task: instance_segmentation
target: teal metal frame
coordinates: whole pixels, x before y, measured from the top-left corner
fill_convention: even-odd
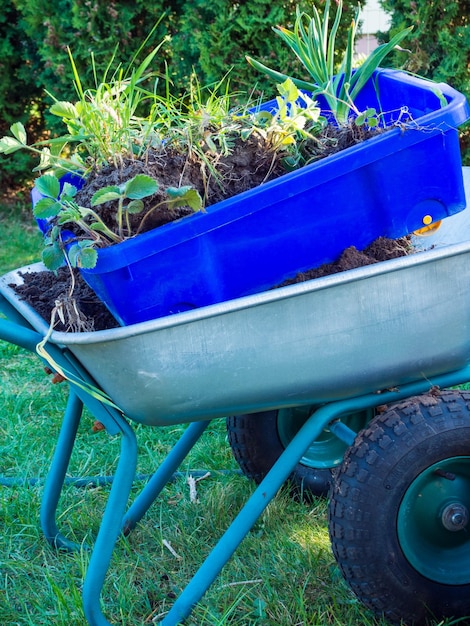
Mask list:
[[[56,549],[70,551],[83,548],[67,539],[57,527],[56,514],[84,405],[111,435],[121,435],[121,449],[115,475],[92,552],[82,591],[84,613],[90,626],[111,626],[101,608],[101,594],[116,542],[121,534],[128,534],[145,514],[207,427],[210,421],[192,422],[131,505],[127,508],[137,466],[137,444],[134,430],[125,417],[114,408],[99,401],[73,382],[96,384],[67,348],[48,343],[45,348],[57,364],[71,372],[70,393],[57,443],[43,492],[40,514],[41,527],[48,542]],[[295,467],[308,448],[327,426],[340,439],[351,446],[356,434],[341,421],[341,416],[390,403],[429,391],[431,383],[426,380],[418,380],[388,391],[344,399],[320,407],[309,417],[224,533],[160,624],[164,626],[175,626],[184,620],[203,596]],[[10,319],[0,319],[0,339],[34,352],[38,343],[43,339],[1,295],[0,310]],[[435,377],[431,384],[443,388],[461,384],[470,380],[470,365],[460,370]],[[309,399],[308,404],[315,404],[314,399]]]

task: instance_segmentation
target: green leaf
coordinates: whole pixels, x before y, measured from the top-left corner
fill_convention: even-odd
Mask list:
[[[57,241],[51,245],[46,246],[42,251],[42,260],[45,266],[50,270],[55,271],[59,269],[64,263],[64,254]]]
[[[66,209],[62,204],[61,209],[58,215],[57,224],[61,225],[72,222],[73,223],[78,221],[82,217],[80,212],[80,208],[75,205],[68,205]]]
[[[366,120],[366,115],[363,111],[363,113],[358,114],[354,121],[355,125],[359,127],[364,125]]]
[[[47,197],[43,198],[36,203],[33,209],[33,213],[36,218],[41,219],[47,219],[52,217],[57,216],[61,209],[61,204],[56,200],[52,198]]]
[[[278,92],[283,98],[289,102],[294,102],[298,99],[299,95],[299,90],[290,78],[289,78],[282,83],[277,85]]]
[[[90,269],[95,268],[98,256],[96,251],[93,247],[94,243],[92,240],[83,240],[74,244],[68,249],[67,256],[72,267],[79,267],[85,269]]]
[[[41,150],[40,156],[40,163],[33,169],[33,173],[37,171],[42,172],[48,169],[52,166],[53,160],[51,157],[51,151],[46,147]]]
[[[14,136],[21,144],[26,145],[27,143],[27,136],[25,128],[22,123],[18,122],[15,122],[10,128],[11,131]]]
[[[73,185],[67,182],[65,182],[61,193],[61,197],[65,197],[74,198],[77,193],[77,188]]]
[[[304,90],[309,91],[314,91],[316,87],[315,83],[299,80],[277,71],[269,68],[263,64],[256,60],[251,57],[247,56],[246,59],[250,65],[257,69],[276,81],[277,83],[281,83],[287,79],[290,78],[297,87]]]
[[[45,174],[37,179],[35,182],[35,186],[38,191],[44,196],[50,197],[56,199],[59,197],[60,189],[60,183],[58,179],[53,175],[49,174]]]
[[[98,259],[98,255],[96,250],[90,247],[85,247],[87,248],[82,249],[77,259],[77,266],[86,269],[91,269],[95,267]]]
[[[260,123],[268,125],[272,122],[273,118],[273,114],[265,110],[255,111],[255,116],[258,123]]]
[[[283,158],[282,161],[283,167],[289,172],[294,170],[298,168],[299,166],[299,156],[290,155],[288,156]]]
[[[449,104],[446,98],[441,90],[436,86],[432,88],[432,92],[436,95],[440,102],[441,108],[445,107]]]
[[[64,101],[58,101],[53,104],[49,109],[50,113],[59,117],[68,118],[74,118],[72,119],[78,118],[78,113],[76,107],[72,103]]]
[[[209,150],[216,154],[217,152],[217,146],[216,144],[209,134],[207,134],[204,138],[205,141],[207,146],[208,146]]]
[[[153,195],[158,189],[158,182],[150,176],[142,174],[138,174],[126,183],[125,188],[125,196],[130,199],[141,199]]]
[[[350,95],[353,101],[354,101],[360,91],[372,75],[374,71],[378,68],[385,57],[413,30],[413,25],[396,34],[388,43],[379,46],[368,56],[364,62],[356,71],[351,80],[351,90]]]
[[[169,197],[169,203],[172,207],[183,206],[188,206],[195,211],[202,209],[202,198],[197,190],[190,186],[184,186],[179,188],[171,187],[167,188],[166,192]]]
[[[91,206],[94,207],[105,203],[110,201],[119,200],[122,196],[122,192],[118,186],[109,186],[99,190],[92,196],[91,201]]]
[[[68,248],[67,253],[67,257],[69,262],[72,267],[78,267],[78,258],[81,252],[81,250],[78,244],[79,243],[75,243],[69,247]]]
[[[132,200],[132,201],[128,203],[125,209],[129,214],[138,214],[142,212],[144,208],[144,204],[142,200]]]
[[[11,154],[24,147],[22,143],[13,138],[8,136],[4,136],[4,137],[0,139],[0,153],[7,154]]]
[[[108,229],[104,223],[100,222],[94,222],[90,224],[89,225],[90,230],[100,232],[107,233]]]

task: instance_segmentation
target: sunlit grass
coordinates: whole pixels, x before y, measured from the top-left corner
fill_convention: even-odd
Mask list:
[[[41,237],[32,217],[29,195],[27,191],[19,191],[11,197],[0,199],[0,275],[17,267],[40,260],[41,252]]]

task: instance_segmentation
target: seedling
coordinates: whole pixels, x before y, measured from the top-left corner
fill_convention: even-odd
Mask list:
[[[71,267],[93,268],[97,261],[97,248],[105,247],[114,243],[119,243],[139,232],[133,233],[128,216],[140,213],[144,210],[144,199],[153,196],[159,189],[158,182],[150,176],[139,174],[118,186],[109,186],[97,191],[91,199],[91,208],[81,206],[76,202],[77,187],[66,182],[61,190],[59,178],[50,174],[45,174],[36,180],[36,187],[43,196],[34,207],[35,218],[50,220],[51,227],[45,241],[45,247],[42,255],[43,261],[48,268],[55,270],[63,264],[65,250]],[[188,206],[195,211],[202,209],[202,200],[198,192],[191,187],[187,186],[177,189],[171,187],[166,190],[166,199],[150,208],[146,215],[165,203],[170,210],[177,206]],[[116,230],[109,227],[94,209],[97,206],[117,200],[118,206],[116,214],[117,226]],[[64,236],[64,226],[69,226],[73,230]],[[145,216],[139,226],[141,229]]]

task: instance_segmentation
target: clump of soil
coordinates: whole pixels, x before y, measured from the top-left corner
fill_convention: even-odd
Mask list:
[[[24,281],[22,285],[10,285],[19,295],[26,302],[45,320],[49,322],[57,301],[63,300],[65,294],[69,294],[72,283],[71,274],[69,268],[63,267],[56,272],[47,271],[21,274]],[[89,321],[89,325],[94,331],[102,330],[119,326],[117,322],[101,301],[81,277],[78,272],[74,269],[74,277],[73,298],[82,314]],[[70,324],[65,325],[58,319],[54,330],[63,331],[71,331]]]
[[[279,287],[297,283],[341,272],[408,255],[412,252],[411,237],[405,237],[394,240],[383,237],[378,238],[362,251],[357,250],[354,246],[345,249],[339,258],[335,261],[296,275],[296,276],[283,282]]]

